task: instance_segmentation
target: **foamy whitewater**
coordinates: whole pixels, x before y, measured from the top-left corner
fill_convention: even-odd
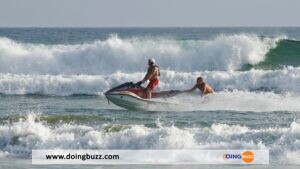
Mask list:
[[[3,157],[10,155],[20,157],[28,157],[31,153],[31,149],[49,149],[54,148],[61,149],[225,149],[271,149],[271,162],[282,163],[286,163],[299,164],[299,151],[296,150],[299,148],[298,140],[300,135],[300,126],[299,122],[293,122],[289,125],[283,127],[277,126],[266,128],[251,128],[246,126],[236,125],[230,125],[219,123],[214,123],[210,126],[193,127],[185,128],[180,128],[173,125],[167,126],[160,123],[159,118],[156,122],[154,126],[150,128],[143,125],[106,124],[94,126],[87,125],[61,124],[52,126],[41,121],[36,121],[39,117],[33,114],[29,114],[26,118],[9,124],[2,125],[0,129],[2,148],[1,155]]]
[[[270,49],[275,47],[277,41],[284,37],[272,38],[261,38],[255,35],[249,35],[241,34],[228,36],[222,35],[208,41],[198,40],[184,40],[178,41],[174,39],[158,38],[135,38],[121,39],[116,35],[112,35],[106,40],[73,45],[51,45],[22,43],[6,38],[0,38],[0,54],[1,60],[0,71],[4,73],[29,74],[108,74],[119,71],[126,72],[132,72],[144,70],[146,65],[145,61],[150,57],[155,57],[162,68],[180,71],[211,70],[235,70],[240,68],[246,64],[254,65],[264,60],[266,54]]]
[[[81,28],[50,29],[36,28],[24,29],[0,28],[0,159],[13,169],[8,159],[18,160],[22,159],[31,160],[31,149],[270,149],[270,164],[283,165],[288,164],[292,166],[299,164],[300,150],[300,124],[299,120],[300,106],[300,28],[163,28],[104,28],[95,29]],[[130,111],[108,103],[103,93],[109,89],[125,82],[136,82],[142,79],[147,68],[147,58],[155,58],[161,70],[160,82],[157,91],[190,89],[199,75],[216,90],[215,94],[200,97],[200,92],[196,91],[191,94],[181,94],[163,101],[175,103],[176,107],[163,108],[153,112],[141,111]]]

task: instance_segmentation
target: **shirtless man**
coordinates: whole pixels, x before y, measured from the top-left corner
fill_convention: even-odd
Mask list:
[[[198,77],[196,83],[193,87],[193,88],[183,91],[186,92],[191,92],[197,88],[201,90],[200,91],[203,93],[200,95],[204,96],[203,95],[209,94],[214,92],[213,88],[209,85],[204,82],[202,77]]]
[[[152,58],[148,60],[148,68],[147,73],[143,79],[143,80],[138,82],[139,85],[146,82],[148,80],[150,81],[147,86],[146,89],[146,98],[149,99],[151,98],[151,93],[155,88],[158,85],[159,81],[159,76],[160,74],[158,66],[155,64],[155,60]]]

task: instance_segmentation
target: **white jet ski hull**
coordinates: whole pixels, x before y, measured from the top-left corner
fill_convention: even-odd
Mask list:
[[[160,110],[163,108],[164,110],[168,108],[168,106],[176,105],[177,104],[165,102],[161,101],[145,99],[142,98],[133,93],[125,91],[121,91],[119,92],[114,92],[106,93],[105,95],[108,100],[116,105],[129,110],[137,110],[156,111]]]

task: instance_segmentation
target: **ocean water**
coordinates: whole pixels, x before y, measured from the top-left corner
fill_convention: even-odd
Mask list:
[[[31,166],[31,149],[270,149],[270,165],[224,165],[165,165],[83,166],[89,168],[237,168],[298,168],[300,163],[300,28],[268,28],[0,28],[0,154],[1,168],[83,168],[78,165],[56,166]],[[202,76],[217,92],[201,98],[198,91],[190,95],[180,95],[167,101],[181,104],[180,108],[149,112],[143,111],[129,111],[108,103],[103,94],[107,90],[119,84],[129,81],[138,82],[145,73],[147,61],[149,57],[154,57],[161,69],[161,80],[157,90],[186,89],[191,87],[195,82],[196,77]]]

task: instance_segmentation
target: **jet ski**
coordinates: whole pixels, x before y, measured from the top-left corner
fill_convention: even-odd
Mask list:
[[[164,91],[156,92],[152,92],[152,99],[146,99],[146,88],[132,82],[127,82],[123,84],[122,84],[107,91],[103,94],[106,96],[107,100],[113,103],[118,106],[131,110],[151,110],[151,111],[159,106],[169,106],[174,104],[163,101],[160,101],[162,100],[158,98],[162,98],[164,99],[175,96],[181,93],[182,93],[182,91],[176,90]]]

